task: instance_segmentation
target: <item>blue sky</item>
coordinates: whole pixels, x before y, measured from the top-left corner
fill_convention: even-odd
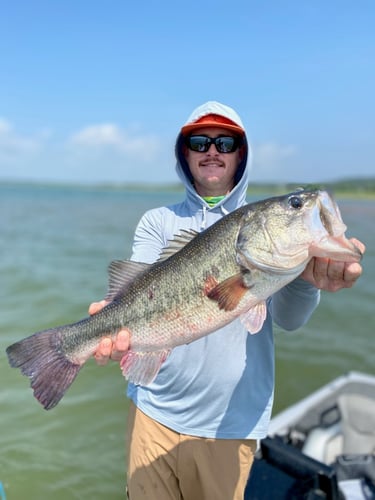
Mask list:
[[[226,1],[214,0],[182,2],[177,1],[79,0],[16,0],[2,3],[0,23],[0,180],[17,180],[83,182],[175,182],[173,147],[178,130],[193,109],[207,100],[218,100],[235,108],[244,121],[253,150],[252,180],[256,181],[321,182],[343,178],[375,176],[375,2],[371,0]]]

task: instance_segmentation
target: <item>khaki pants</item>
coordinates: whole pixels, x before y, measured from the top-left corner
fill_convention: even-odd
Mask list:
[[[244,491],[256,448],[256,440],[207,439],[179,434],[153,420],[144,414],[131,403],[128,419],[127,451],[128,461],[128,494],[130,500],[243,500]]]

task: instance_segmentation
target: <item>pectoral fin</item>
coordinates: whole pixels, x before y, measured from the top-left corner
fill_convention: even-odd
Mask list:
[[[220,283],[207,293],[207,296],[211,299],[217,301],[219,308],[228,311],[232,311],[237,307],[245,293],[248,291],[248,287],[246,287],[243,281],[243,275],[239,273],[227,279]]]

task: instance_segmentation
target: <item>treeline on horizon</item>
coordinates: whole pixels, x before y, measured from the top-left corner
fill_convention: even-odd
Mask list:
[[[278,194],[284,192],[290,192],[299,188],[309,188],[324,189],[332,192],[336,194],[345,195],[368,196],[375,196],[375,177],[373,178],[343,179],[341,180],[327,182],[302,184],[294,183],[250,183],[248,192],[253,193],[266,192]]]
[[[278,195],[293,191],[299,188],[320,189],[324,189],[342,196],[371,197],[375,197],[375,178],[370,178],[346,179],[328,182],[306,183],[258,182],[250,182],[247,193],[256,195],[261,194]],[[149,183],[125,183],[115,186],[107,185],[108,188],[127,189],[144,191],[142,190],[151,191],[159,190],[170,191],[183,191],[184,189],[181,183],[173,184],[158,185]]]
[[[259,195],[278,195],[293,191],[299,188],[320,189],[330,190],[334,195],[360,197],[375,197],[375,177],[372,178],[352,178],[326,182],[306,183],[258,182],[250,181],[248,190],[248,194]],[[128,183],[124,182],[118,183],[111,182],[105,183],[95,183],[91,184],[83,183],[65,182],[14,180],[0,180],[0,185],[7,186],[33,186],[37,188],[59,188],[64,187],[74,189],[117,191],[152,191],[181,192],[185,189],[181,183],[161,184],[148,183],[146,182]]]
[[[305,183],[259,182],[250,182],[248,189],[248,194],[252,194],[256,195],[260,194],[277,195],[291,192],[299,188],[314,189],[325,189],[337,195],[359,197],[375,197],[375,178],[346,179],[334,181],[317,183]],[[161,189],[169,191],[181,191],[185,188],[180,184],[160,185],[144,184],[141,183],[137,184],[124,184],[124,188],[138,190],[154,190]]]

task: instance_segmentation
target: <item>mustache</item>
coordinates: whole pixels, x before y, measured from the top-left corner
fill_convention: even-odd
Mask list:
[[[207,158],[201,161],[200,161],[199,165],[204,166],[216,165],[219,166],[225,166],[225,163],[222,161],[218,159],[214,158]]]

